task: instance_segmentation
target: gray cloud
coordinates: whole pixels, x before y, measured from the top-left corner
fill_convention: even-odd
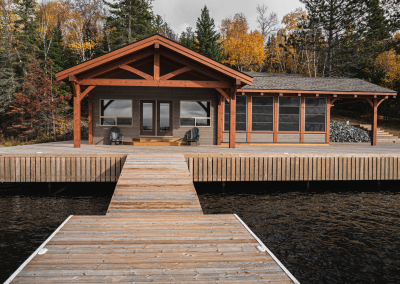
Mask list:
[[[268,7],[268,13],[273,11],[278,14],[279,21],[281,21],[283,16],[299,7],[304,7],[304,5],[297,0],[269,0],[267,1],[257,0],[176,0],[155,0],[153,3],[153,9],[155,13],[161,15],[170,24],[172,28],[178,35],[189,26],[195,28],[196,22],[201,13],[201,9],[206,5],[210,11],[210,15],[214,20],[217,27],[219,27],[222,19],[240,12],[244,13],[248,20],[251,29],[253,30],[257,28],[256,19],[256,8],[257,4],[266,4]]]

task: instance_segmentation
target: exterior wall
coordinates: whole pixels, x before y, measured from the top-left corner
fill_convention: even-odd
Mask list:
[[[104,144],[109,145],[109,134],[112,126],[100,126],[100,99],[121,99],[132,100],[133,104],[132,114],[133,122],[133,126],[118,126],[122,134],[125,134],[125,141],[132,141],[133,138],[146,137],[139,135],[140,127],[140,100],[160,100],[173,101],[173,138],[178,138],[183,139],[185,135],[193,126],[180,126],[180,100],[198,100],[211,102],[211,127],[198,127],[200,131],[200,145],[212,145],[216,144],[217,130],[217,91],[213,89],[189,88],[171,88],[139,87],[99,87],[94,88],[93,103],[93,137],[95,145]]]
[[[304,142],[307,143],[325,143],[326,141],[326,134],[311,134],[308,133],[304,134]]]

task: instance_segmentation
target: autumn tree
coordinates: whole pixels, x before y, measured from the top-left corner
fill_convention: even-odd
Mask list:
[[[67,102],[71,97],[71,95],[60,91],[63,82],[58,82],[54,80],[55,69],[51,60],[47,63],[46,68],[40,61],[35,53],[30,57],[26,67],[27,73],[22,92],[14,95],[15,102],[11,105],[6,115],[11,118],[7,124],[7,131],[12,134],[28,138],[37,136],[41,128],[52,128],[53,140],[56,141],[56,123],[66,109]]]
[[[236,68],[240,71],[250,70],[251,71],[258,71],[263,64],[264,60],[264,50],[263,46],[264,40],[263,36],[257,31],[248,31],[249,29],[247,19],[243,13],[239,13],[231,17],[222,20],[221,26],[222,44],[226,58],[222,62]]]
[[[195,47],[196,51],[210,58],[220,62],[223,60],[223,55],[222,48],[220,40],[220,36],[215,27],[214,19],[210,17],[209,11],[206,5],[201,11],[201,16],[197,19],[195,32],[197,41],[196,40]]]

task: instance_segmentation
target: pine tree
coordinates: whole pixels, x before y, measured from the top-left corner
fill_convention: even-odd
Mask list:
[[[141,39],[155,33],[155,30],[152,24],[153,16],[151,4],[152,0],[118,0],[114,2],[104,2],[110,9],[110,16],[106,17],[106,22],[105,26],[110,29],[110,42],[111,50],[114,50],[120,47]]]
[[[220,62],[223,60],[223,54],[220,40],[220,36],[215,29],[214,19],[210,17],[208,8],[205,5],[203,10],[202,8],[200,19],[199,17],[196,24],[196,32],[195,30],[197,41],[195,45],[196,51],[210,58]]]
[[[26,75],[26,64],[31,55],[32,55],[33,51],[38,44],[38,26],[37,17],[36,4],[35,0],[16,0],[15,3],[16,8],[15,9],[16,13],[18,16],[18,20],[15,21],[15,30],[17,31],[15,36],[16,40],[15,46],[17,53],[18,59],[20,63],[19,70],[19,75],[24,76]]]
[[[196,38],[195,34],[192,28],[193,27],[188,27],[185,29],[187,30],[182,32],[179,40],[182,45],[190,49],[195,50]]]

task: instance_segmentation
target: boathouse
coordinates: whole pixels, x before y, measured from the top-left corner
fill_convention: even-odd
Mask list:
[[[110,144],[109,136],[111,127],[117,126],[125,136],[125,142],[130,143],[137,138],[167,138],[184,140],[187,133],[194,127],[198,127],[200,131],[200,141],[202,145],[214,145],[229,144],[229,148],[234,148],[235,144],[300,143],[325,144],[329,143],[330,123],[330,108],[336,104],[364,100],[372,107],[372,135],[371,144],[376,146],[377,128],[377,108],[384,100],[396,97],[396,92],[359,79],[341,78],[313,78],[289,74],[273,74],[254,72],[239,72],[159,35],[154,35],[57,73],[56,78],[72,85],[74,96],[74,147],[80,147],[81,140],[80,125],[81,114],[80,107],[83,97],[89,95],[89,144]]]

